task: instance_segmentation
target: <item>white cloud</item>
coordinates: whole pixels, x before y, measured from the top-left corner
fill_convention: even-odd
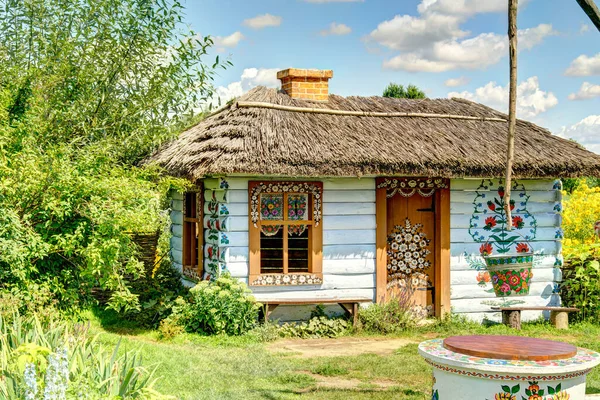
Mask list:
[[[282,21],[282,17],[272,15],[267,13],[267,14],[257,16],[253,18],[243,20],[243,25],[247,26],[253,29],[261,29],[267,27],[272,27],[281,25]]]
[[[223,104],[235,97],[239,97],[251,89],[257,86],[278,87],[280,83],[276,76],[278,69],[258,68],[246,68],[243,71],[239,81],[232,82],[226,86],[220,86],[216,88],[214,97],[211,102],[214,106],[218,106],[220,98],[220,103]]]
[[[456,78],[452,78],[445,81],[445,86],[450,87],[456,87],[463,86],[469,83],[469,79],[463,76],[462,77]]]
[[[237,31],[232,34],[228,36],[223,36],[225,37],[219,36],[215,37],[215,44],[220,47],[227,47],[229,48],[236,47],[241,40],[245,38],[243,34],[241,32]]]
[[[582,23],[580,27],[580,34],[582,34],[587,33],[590,29],[590,25],[588,24]]]
[[[304,0],[305,2],[310,3],[315,3],[319,4],[328,3],[342,3],[359,2],[363,2],[366,0]]]
[[[480,13],[507,12],[507,0],[422,0],[417,8],[419,16],[396,15],[393,19],[381,22],[364,40],[368,46],[375,44],[402,52],[383,62],[383,68],[403,70],[411,72],[440,72],[457,69],[482,69],[497,63],[508,54],[508,41],[507,34],[485,33],[469,38],[470,32],[461,29],[461,25],[474,15]],[[548,36],[556,34],[551,25],[541,24],[534,28],[519,30],[519,50],[530,49],[539,44]],[[530,0],[523,0],[522,5]]]
[[[585,76],[600,75],[600,52],[594,56],[590,57],[586,55],[582,55],[573,60],[569,68],[565,71],[565,75],[572,76]]]
[[[531,118],[552,108],[558,104],[558,100],[552,92],[547,92],[540,89],[538,77],[534,76],[521,83],[517,86],[517,115],[521,118]],[[477,88],[474,93],[469,91],[457,92],[452,92],[448,94],[448,98],[455,97],[461,97],[472,101],[479,102],[504,112],[508,110],[509,92],[508,85],[503,87],[494,82],[490,82],[484,86]]]
[[[590,115],[577,123],[569,127],[564,127],[556,134],[565,138],[572,139],[585,146],[589,150],[600,154],[600,115]]]
[[[454,15],[469,16],[480,13],[507,12],[508,8],[508,0],[443,0],[423,0],[418,7],[419,13],[436,12],[448,15]],[[520,7],[528,1],[521,1],[518,7]]]
[[[484,33],[472,38],[461,40],[447,40],[435,42],[428,48],[398,55],[384,62],[384,68],[402,70],[413,72],[441,72],[458,69],[483,69],[498,62],[508,54],[508,40],[506,35],[491,33]],[[519,50],[530,49],[542,42],[545,37],[556,34],[551,25],[541,23],[539,26],[518,31],[520,45]]]
[[[462,31],[459,27],[461,21],[458,17],[436,14],[424,16],[423,18],[406,15],[397,15],[391,20],[385,21],[379,24],[377,28],[370,33],[365,39],[368,42],[372,41],[394,50],[414,50],[429,46],[438,41],[450,38],[455,39],[468,35],[468,32]]]
[[[567,97],[571,100],[581,100],[590,99],[596,97],[600,97],[600,85],[592,84],[588,82],[584,82],[577,93],[572,93]]]
[[[345,35],[351,33],[351,28],[346,25],[342,23],[340,23],[332,22],[329,27],[329,28],[320,32],[321,36],[334,35]]]

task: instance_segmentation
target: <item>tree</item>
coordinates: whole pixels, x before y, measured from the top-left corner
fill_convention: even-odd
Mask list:
[[[194,112],[213,96],[212,80],[216,70],[231,64],[218,58],[205,62],[213,39],[196,35],[183,24],[183,9],[178,0],[0,0],[0,180],[0,289],[14,289],[27,292],[29,287],[46,286],[65,307],[85,300],[95,285],[113,292],[110,304],[115,308],[137,307],[137,299],[129,290],[127,278],[141,270],[131,232],[156,232],[166,219],[159,214],[165,193],[171,185],[184,186],[185,182],[162,177],[157,171],[135,167],[148,153],[176,134]]]
[[[395,83],[391,83],[383,90],[383,97],[398,98],[418,99],[422,99],[427,98],[424,92],[414,85],[410,84],[405,89],[403,85],[400,85]]]

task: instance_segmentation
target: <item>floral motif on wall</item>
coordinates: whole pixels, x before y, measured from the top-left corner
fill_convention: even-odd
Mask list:
[[[204,263],[204,267],[206,278],[213,279],[217,278],[223,272],[227,271],[226,258],[227,247],[229,246],[229,238],[227,234],[229,223],[229,211],[227,207],[227,196],[229,185],[226,179],[221,178],[217,186],[211,189],[206,188],[205,197],[209,199],[206,209],[207,213],[204,218],[204,227],[206,230],[206,241],[204,247],[205,256]]]
[[[537,229],[537,220],[527,209],[527,204],[530,198],[523,185],[515,181],[512,188],[512,198],[510,202],[510,209],[512,213],[512,226],[508,230],[505,208],[505,190],[501,181],[497,184],[491,180],[483,180],[477,189],[475,198],[473,202],[474,210],[470,221],[469,234],[475,242],[485,242],[480,251],[481,255],[501,254],[513,251],[526,252],[530,250],[527,246],[527,241],[535,240]]]
[[[502,180],[498,181],[483,179],[477,189],[473,203],[474,211],[470,219],[469,234],[475,243],[480,243],[478,254],[463,253],[470,268],[477,271],[475,278],[478,285],[490,293],[494,292],[493,285],[504,285],[504,288],[512,291],[523,290],[521,279],[517,288],[516,276],[505,276],[507,281],[499,282],[492,282],[491,275],[486,270],[486,265],[482,256],[496,254],[517,253],[527,253],[533,251],[528,242],[535,239],[537,231],[537,220],[527,209],[530,196],[526,190],[525,186],[517,181],[513,182],[510,206],[513,216],[511,231],[508,230],[504,206],[504,188]],[[523,303],[521,300],[510,300],[504,299],[501,305],[506,306]],[[534,257],[533,261],[535,266],[541,262],[540,258]],[[498,305],[496,301],[484,301],[485,304]],[[516,285],[511,285],[512,281]]]
[[[388,235],[387,268],[387,276],[388,284],[392,282],[397,282],[401,280],[415,278],[421,281],[423,280],[427,281],[426,275],[421,273],[428,268],[431,264],[427,257],[431,252],[429,249],[430,240],[422,230],[422,225],[418,224],[412,225],[408,217],[405,221],[404,226],[397,225],[392,232]],[[421,286],[423,282],[413,282]]]
[[[300,197],[295,197],[299,194],[313,194],[312,200],[313,206],[312,214],[315,226],[319,225],[322,215],[322,188],[320,184],[307,182],[261,182],[252,189],[250,201],[251,211],[251,219],[255,227],[258,227],[258,219],[282,219],[282,216],[275,218],[273,214],[267,215],[272,218],[264,218],[263,213],[268,210],[263,209],[263,198],[267,198],[270,196],[277,196],[276,193],[293,193],[293,198],[300,202]],[[305,212],[308,212],[307,208],[308,196],[304,195],[304,210],[301,218],[296,219],[309,219]],[[280,194],[281,200],[280,204],[282,208],[277,210],[283,212],[283,198]],[[272,213],[276,205],[272,202],[270,208]],[[295,208],[294,212],[300,211],[300,208]],[[299,215],[295,214],[296,218]]]
[[[284,285],[319,285],[323,283],[321,278],[316,275],[312,274],[265,274],[261,275],[255,279],[252,283],[252,285],[259,286]]]
[[[385,178],[382,182],[377,185],[377,188],[386,188],[387,192],[386,196],[390,198],[398,194],[404,197],[410,197],[417,193],[424,197],[430,197],[435,193],[436,189],[441,189],[449,187],[447,180],[442,178]]]

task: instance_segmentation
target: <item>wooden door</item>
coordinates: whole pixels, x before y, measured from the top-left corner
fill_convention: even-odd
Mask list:
[[[442,207],[440,201],[444,192],[448,187],[447,181],[428,178],[385,178],[378,180],[378,208],[378,251],[382,250],[382,257],[378,257],[378,286],[384,283],[381,273],[385,275],[385,291],[379,290],[386,300],[395,299],[412,304],[416,313],[422,316],[440,315],[440,303],[443,289],[441,266],[446,263],[442,262],[442,245],[449,246],[449,235],[442,236],[441,231],[450,227],[440,225],[448,218],[441,218],[441,213],[449,213],[449,207]],[[446,298],[448,293],[443,293]]]

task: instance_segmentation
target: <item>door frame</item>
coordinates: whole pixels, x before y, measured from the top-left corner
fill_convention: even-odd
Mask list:
[[[450,312],[450,181],[444,178],[441,185],[434,190],[436,210],[435,215],[435,234],[434,265],[435,270],[434,279],[434,286],[437,290],[434,297],[435,316],[440,318]],[[376,300],[378,304],[386,301],[387,293],[387,197],[388,190],[384,183],[391,178],[382,177],[376,179]]]

